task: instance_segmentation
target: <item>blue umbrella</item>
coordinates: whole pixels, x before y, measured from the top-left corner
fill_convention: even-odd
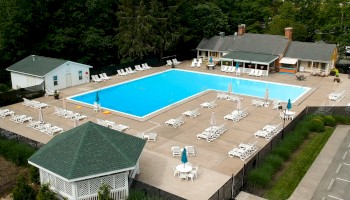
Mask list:
[[[240,68],[239,67],[239,63],[237,61],[236,63],[236,69]]]
[[[99,100],[99,95],[97,90],[96,94],[95,101],[96,102],[98,103],[100,99]]]
[[[213,62],[212,57],[210,57],[209,62],[212,63]]]
[[[292,107],[292,105],[290,99],[288,101],[287,108],[289,111]]]
[[[184,165],[185,168],[185,165],[188,161],[187,156],[187,152],[185,147],[182,152],[181,159],[181,161]]]

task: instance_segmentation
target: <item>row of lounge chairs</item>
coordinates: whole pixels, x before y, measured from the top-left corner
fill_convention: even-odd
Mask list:
[[[175,57],[174,59],[168,60],[166,60],[166,65],[168,66],[177,65],[181,64],[180,60],[179,62]]]
[[[339,93],[335,93],[335,92],[328,95],[328,99],[332,101],[340,102],[345,96],[345,90]]]
[[[97,123],[100,125],[116,130],[121,132],[125,131],[129,129],[129,126],[124,125],[120,124],[115,124],[117,123],[107,120],[97,119]]]
[[[280,127],[282,123],[281,123],[277,125],[268,125],[264,126],[261,130],[259,130],[253,134],[257,138],[262,137],[266,139],[266,140],[270,140],[272,138],[278,133],[282,130]]]
[[[24,124],[22,123],[26,122],[32,121],[33,118],[29,116],[23,115],[19,115],[14,114],[10,115],[12,116],[10,120],[14,122]]]
[[[236,69],[236,67],[232,66],[222,66],[221,69],[222,72],[230,73],[234,73],[237,75],[235,76],[240,76],[241,72],[241,69],[240,68]]]
[[[97,75],[93,75],[91,76],[92,80],[92,81],[96,82],[100,82],[105,81],[111,79],[111,77],[108,77],[106,73],[104,73]]]
[[[251,105],[258,107],[269,107],[270,102],[268,100],[260,99],[252,99],[252,101]]]
[[[219,126],[212,126],[204,130],[202,133],[198,134],[197,135],[197,139],[204,139],[208,142],[210,142],[218,138],[222,134],[227,131],[227,128],[225,127],[225,123]]]
[[[87,119],[87,116],[79,113],[76,113],[72,111],[62,108],[55,107],[55,112],[52,114],[59,116],[59,117],[63,117],[74,121],[76,120],[78,121],[82,120]]]
[[[198,60],[195,58],[194,58],[191,64],[191,67],[201,67],[202,61],[202,60],[200,57]]]
[[[32,122],[31,120],[27,126],[41,132],[49,135],[52,136],[56,133],[60,133],[64,131],[63,128],[56,126],[54,126],[48,123],[44,123],[43,121],[36,121],[32,120]]]
[[[238,148],[235,148],[228,152],[228,155],[231,157],[238,157],[243,161],[244,161],[252,155],[258,150],[258,146],[257,148],[256,145],[257,142],[250,144],[241,143]]]
[[[177,156],[181,156],[182,154],[182,149],[178,146],[174,146],[172,147],[171,148],[171,149],[173,157]],[[194,146],[185,146],[184,149],[185,147],[187,156],[195,156],[196,154]]]
[[[41,109],[49,106],[47,105],[49,104],[39,102],[34,100],[30,100],[25,98],[23,98],[24,102],[23,101],[23,105],[37,109]]]
[[[13,115],[16,113],[13,111],[8,110],[10,109],[2,109],[4,110],[0,110],[0,117],[5,118],[7,116]]]
[[[263,75],[263,70],[257,69],[251,69],[249,73],[248,74],[249,76],[253,76],[260,77]]]
[[[233,122],[237,122],[244,118],[248,115],[247,108],[243,110],[235,110],[231,113],[224,116],[224,119],[227,120],[232,120]]]
[[[175,128],[181,126],[183,123],[184,125],[183,116],[181,116],[179,117],[174,119],[170,119],[164,123],[168,126],[173,126]]]
[[[229,94],[222,92],[218,92],[217,95],[217,97],[215,98],[219,99],[232,101],[237,102],[243,100],[243,98],[238,96],[238,95],[233,94]]]

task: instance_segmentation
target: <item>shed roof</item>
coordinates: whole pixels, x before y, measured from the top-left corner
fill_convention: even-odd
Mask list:
[[[233,52],[234,51],[237,51],[255,53],[265,54],[276,55],[283,55],[283,54],[287,47],[289,42],[284,36],[277,35],[261,34],[246,33],[244,34],[236,37],[231,48]]]
[[[334,51],[335,47],[336,49],[336,44],[318,43],[303,42],[293,41],[289,46],[288,50],[284,56],[286,57],[302,59],[307,60],[322,61],[326,61],[326,62],[330,61]]]
[[[12,71],[22,73],[38,76],[42,77],[68,61],[68,60],[47,57],[32,55],[30,55],[7,68],[8,71]]]
[[[91,122],[88,122],[75,128],[60,134],[56,136],[28,159],[29,163],[33,164],[48,170],[68,180],[79,179],[83,179],[83,177],[88,177],[120,171],[126,169],[135,167],[143,149],[146,141],[140,138],[117,131]]]
[[[229,51],[229,49],[233,47],[232,46],[234,40],[234,36],[230,35],[228,36],[222,37],[218,36],[214,36],[208,39],[207,38],[203,38],[197,47],[197,49],[201,50],[205,50],[222,51]]]
[[[251,62],[256,63],[267,64],[272,62],[278,58],[280,56],[273,55],[259,54],[255,53],[239,52],[231,52],[222,57],[224,58],[222,59],[232,59],[236,61],[243,62]]]

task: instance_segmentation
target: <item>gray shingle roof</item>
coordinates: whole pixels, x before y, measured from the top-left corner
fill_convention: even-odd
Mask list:
[[[232,46],[234,40],[234,36],[230,35],[222,38],[219,36],[214,36],[208,39],[204,38],[201,41],[197,47],[198,50],[205,50],[222,51],[229,51],[229,49],[233,47]]]
[[[13,71],[22,73],[29,74],[42,77],[63,64],[67,62],[67,60],[52,58],[40,56],[34,56],[35,60],[35,62],[32,55],[31,55],[27,57],[14,64],[7,68],[8,71]]]
[[[301,59],[319,61],[326,61],[326,62],[330,61],[335,48],[336,48],[336,44],[316,43],[301,42],[293,41],[289,46],[289,47],[284,57],[296,58]]]
[[[105,173],[121,170],[134,167],[137,163],[145,144],[145,140],[134,136],[130,135],[98,125],[92,122],[88,122],[56,136],[27,160],[56,174],[69,180]]]
[[[222,57],[225,58],[236,60],[251,62],[265,63],[269,63],[278,58],[280,56],[273,55],[259,54],[255,53],[239,52],[231,52]]]
[[[233,51],[247,52],[264,54],[277,55],[282,55],[286,49],[289,41],[283,36],[278,35],[260,34],[246,33],[241,36],[237,36],[233,43],[232,50]]]

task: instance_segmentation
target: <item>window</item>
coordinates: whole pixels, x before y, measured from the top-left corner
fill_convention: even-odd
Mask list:
[[[54,86],[57,86],[58,84],[58,77],[57,76],[53,76],[53,80]]]
[[[79,80],[82,80],[83,76],[82,78],[82,71],[77,72],[79,73]]]

